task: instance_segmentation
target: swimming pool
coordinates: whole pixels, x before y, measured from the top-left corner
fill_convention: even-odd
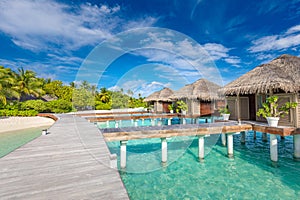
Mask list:
[[[168,141],[168,166],[162,167],[161,163],[160,150],[161,146],[160,139],[140,140],[128,141],[127,148],[128,154],[126,171],[120,171],[121,176],[131,199],[241,199],[299,199],[300,195],[300,162],[295,162],[292,157],[293,147],[292,137],[288,137],[284,140],[279,139],[278,146],[279,158],[278,167],[274,167],[270,161],[269,146],[269,142],[262,142],[261,134],[258,131],[256,140],[253,139],[253,133],[251,130],[247,135],[245,146],[240,143],[240,135],[234,135],[234,159],[226,158],[227,148],[222,146],[220,140],[213,137],[206,138],[205,142],[207,145],[211,141],[218,141],[205,146],[205,152],[207,152],[204,162],[198,162],[198,140],[194,137],[174,138]],[[110,142],[108,145],[112,153],[119,154],[119,142]]]
[[[0,133],[0,158],[6,155],[25,144],[36,138],[41,135],[43,129],[48,127],[40,127],[38,128],[31,128],[22,130],[5,132],[6,133]]]

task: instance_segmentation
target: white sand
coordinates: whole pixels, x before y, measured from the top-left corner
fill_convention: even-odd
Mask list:
[[[4,118],[6,117],[1,117],[0,120],[0,133],[11,131],[19,130],[28,128],[41,127],[45,127],[49,126],[50,127],[55,121],[49,118],[43,117],[10,117]]]

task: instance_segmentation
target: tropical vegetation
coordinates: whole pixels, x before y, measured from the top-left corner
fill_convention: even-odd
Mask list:
[[[102,110],[107,110],[121,108],[125,108],[146,107],[143,97],[138,93],[138,98],[133,97],[134,93],[129,89],[126,93],[122,88],[118,91],[111,91],[105,88],[100,89],[86,81],[76,84],[73,82],[68,85],[59,80],[46,79],[37,77],[37,74],[33,71],[20,68],[16,71],[0,66],[0,116],[34,116],[41,112],[62,113],[79,110],[93,109]]]

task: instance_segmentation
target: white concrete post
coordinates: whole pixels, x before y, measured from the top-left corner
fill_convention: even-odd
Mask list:
[[[270,156],[272,161],[277,162],[278,160],[278,149],[277,140],[277,136],[274,134],[270,134],[270,154],[271,154]]]
[[[222,133],[221,136],[222,145],[225,146],[226,146],[226,134]]]
[[[119,120],[119,127],[123,126],[122,125],[122,120]]]
[[[204,137],[206,136],[202,135],[199,135],[198,138],[198,153],[199,159],[200,161],[204,159]]]
[[[229,158],[232,158],[233,156],[233,133],[228,133],[227,136],[227,153]]]
[[[267,142],[267,133],[262,133],[262,140],[263,142]]]
[[[294,135],[293,138],[294,151],[294,155],[293,155],[295,160],[299,160],[300,162],[300,135],[298,134],[296,135]]]
[[[126,168],[126,149],[127,141],[120,141],[120,167],[122,168]]]
[[[186,119],[184,118],[182,118],[182,124],[186,124]]]
[[[106,127],[109,128],[109,121],[106,121]]]
[[[155,119],[151,119],[151,125],[154,126],[155,126]]]
[[[162,154],[162,161],[163,163],[167,162],[167,139],[165,138],[161,138],[161,142]]]
[[[168,118],[168,125],[171,125],[171,119],[173,118]]]
[[[138,120],[134,120],[134,127],[137,127],[138,125]]]
[[[246,138],[246,133],[247,132],[243,131],[241,133],[241,144],[245,144]]]
[[[145,121],[143,117],[142,121],[142,125],[144,125],[144,121]]]
[[[117,121],[115,121],[115,128],[118,128],[119,126],[119,122]]]

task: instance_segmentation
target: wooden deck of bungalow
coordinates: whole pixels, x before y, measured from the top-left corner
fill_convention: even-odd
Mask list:
[[[116,160],[111,160],[110,153],[100,132],[93,124],[82,118],[69,115],[64,115],[48,130],[49,134],[43,135],[21,147],[4,157],[0,158],[0,199],[93,199],[129,199],[125,188],[117,170],[110,167]]]

